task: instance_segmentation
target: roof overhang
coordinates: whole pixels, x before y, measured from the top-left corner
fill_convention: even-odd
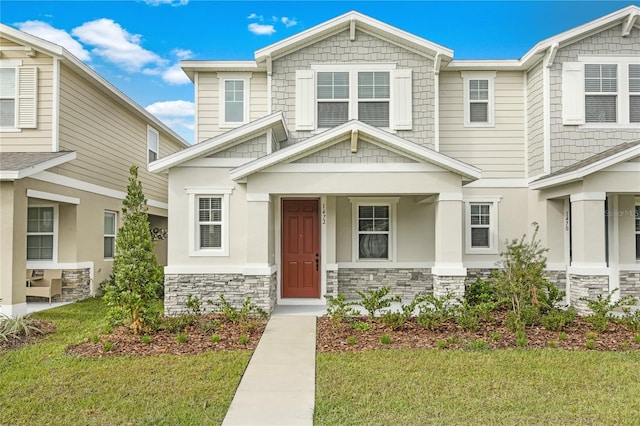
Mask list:
[[[475,167],[440,153],[408,141],[381,129],[356,120],[352,120],[346,123],[309,138],[303,141],[284,148],[269,155],[258,159],[236,168],[230,171],[230,177],[237,181],[275,165],[291,161],[343,140],[357,133],[357,137],[367,141],[379,144],[394,151],[416,159],[420,161],[431,163],[462,176],[464,181],[472,181],[481,178],[481,170]]]
[[[225,61],[203,60],[184,60],[180,62],[181,67],[191,80],[193,82],[195,82],[195,74],[198,72],[267,72],[267,67],[263,64],[259,65],[256,61],[252,60],[238,61]]]
[[[194,145],[188,148],[168,156],[155,161],[149,164],[149,171],[157,173],[164,172],[172,168],[191,160],[213,154],[236,144],[264,134],[267,130],[272,129],[275,139],[280,142],[288,139],[288,132],[285,120],[282,112],[277,112],[241,126]]]
[[[8,152],[3,152],[0,156],[0,180],[7,181],[13,181],[25,178],[59,165],[72,161],[76,158],[76,152],[70,151],[68,152],[42,153]]]
[[[640,141],[629,143],[622,145],[630,147],[621,150],[620,147],[615,147],[602,153],[587,159],[573,166],[567,167],[565,171],[561,170],[550,175],[537,179],[529,184],[530,188],[536,190],[542,190],[569,183],[582,180],[584,177],[603,170],[614,165],[640,157]],[[613,151],[610,155],[606,153]],[[640,189],[640,180],[638,183]]]
[[[263,63],[269,58],[274,60],[296,50],[346,30],[350,30],[353,38],[356,29],[376,36],[425,56],[434,58],[437,54],[449,60],[453,57],[453,51],[444,47],[354,11],[346,13],[295,35],[256,51],[255,56],[256,62]]]

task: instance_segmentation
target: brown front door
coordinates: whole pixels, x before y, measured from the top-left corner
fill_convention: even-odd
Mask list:
[[[283,200],[282,207],[283,214],[282,231],[282,298],[319,298],[319,279],[320,275],[318,205],[318,199],[315,200]]]

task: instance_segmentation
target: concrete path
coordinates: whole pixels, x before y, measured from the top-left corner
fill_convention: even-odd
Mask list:
[[[242,425],[294,425],[299,426],[312,425],[315,399],[315,363],[316,317],[311,315],[300,316],[296,315],[276,315],[271,317],[243,376],[230,407],[223,422],[223,426]]]

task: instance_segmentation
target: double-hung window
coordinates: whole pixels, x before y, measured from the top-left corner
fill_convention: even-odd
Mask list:
[[[498,204],[501,197],[488,197],[481,196],[465,198],[465,214],[466,230],[465,234],[466,244],[466,253],[471,254],[498,254]]]
[[[617,69],[617,64],[585,64],[585,120],[588,124],[589,122],[604,123],[617,123],[617,94],[618,90]]]
[[[16,74],[17,68],[0,68],[0,128],[16,128]]]
[[[147,136],[148,158],[148,163],[155,161],[159,158],[159,136],[158,132],[154,129],[148,125],[147,130]]]
[[[317,96],[318,102],[317,107],[318,127],[325,128],[337,126],[349,120],[349,72],[318,72],[317,77]]]
[[[491,205],[487,203],[470,203],[470,224],[471,248],[490,248],[490,213]]]
[[[221,73],[217,74],[219,81],[219,125],[222,127],[231,128],[239,126],[248,122],[250,113],[250,85],[251,73]]]
[[[356,197],[350,197],[353,208],[353,261],[394,261],[396,250],[395,224],[396,208],[399,198],[395,197],[376,198]]]
[[[640,123],[640,64],[629,64],[629,119],[630,123]]]
[[[464,110],[464,125],[467,127],[492,127],[495,121],[494,88],[495,72],[474,71],[470,72],[465,71],[461,73],[463,80]]]
[[[104,235],[103,239],[104,247],[104,259],[113,259],[115,255],[115,244],[116,238],[117,220],[117,216],[116,212],[108,211],[104,211]]]
[[[28,207],[27,216],[27,260],[45,260],[54,261],[55,235],[56,228],[55,219],[55,208],[52,206]]]
[[[390,72],[358,72],[358,119],[361,121],[376,127],[389,127],[390,82]]]
[[[18,132],[22,129],[35,129],[38,124],[38,68],[33,66],[23,66],[21,60],[11,59],[0,59],[0,131],[7,132]]]
[[[189,200],[190,229],[189,236],[190,249],[188,253],[192,256],[228,256],[229,250],[229,234],[230,218],[229,209],[231,189],[223,188],[208,189],[204,188],[187,189]]]

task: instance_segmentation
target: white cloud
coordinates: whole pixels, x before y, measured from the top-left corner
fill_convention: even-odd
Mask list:
[[[194,117],[194,103],[189,101],[179,100],[174,101],[167,101],[157,102],[147,106],[145,109],[150,112],[150,113],[159,117]]]
[[[104,18],[85,23],[79,27],[73,29],[72,34],[80,39],[83,43],[94,46],[92,53],[102,57],[106,60],[113,63],[130,72],[139,71],[148,64],[162,65],[166,62],[156,54],[143,48],[140,44],[142,36],[130,34],[118,24],[112,20]]]
[[[255,13],[251,13],[248,17],[247,15],[247,19],[255,19],[261,22],[264,21],[264,17],[262,15],[258,15]]]
[[[281,21],[287,28],[294,26],[298,24],[297,20],[294,18],[283,17],[282,16]]]
[[[188,59],[193,58],[194,54],[191,50],[185,49],[175,49],[171,52],[177,57],[180,59]]]
[[[164,5],[167,4],[173,6],[183,6],[188,4],[190,0],[144,0],[144,1],[147,5],[154,6]]]
[[[266,25],[255,23],[250,23],[248,26],[248,30],[254,34],[259,35],[271,35],[276,32],[276,31],[273,25]]]
[[[26,21],[15,24],[22,31],[56,44],[62,46],[79,59],[83,61],[90,61],[91,58],[89,53],[79,42],[72,38],[70,34],[63,30],[57,29],[44,22],[38,21]]]
[[[182,69],[179,63],[174,64],[174,65],[167,69],[162,73],[162,79],[169,84],[178,85],[188,84],[192,82]]]

